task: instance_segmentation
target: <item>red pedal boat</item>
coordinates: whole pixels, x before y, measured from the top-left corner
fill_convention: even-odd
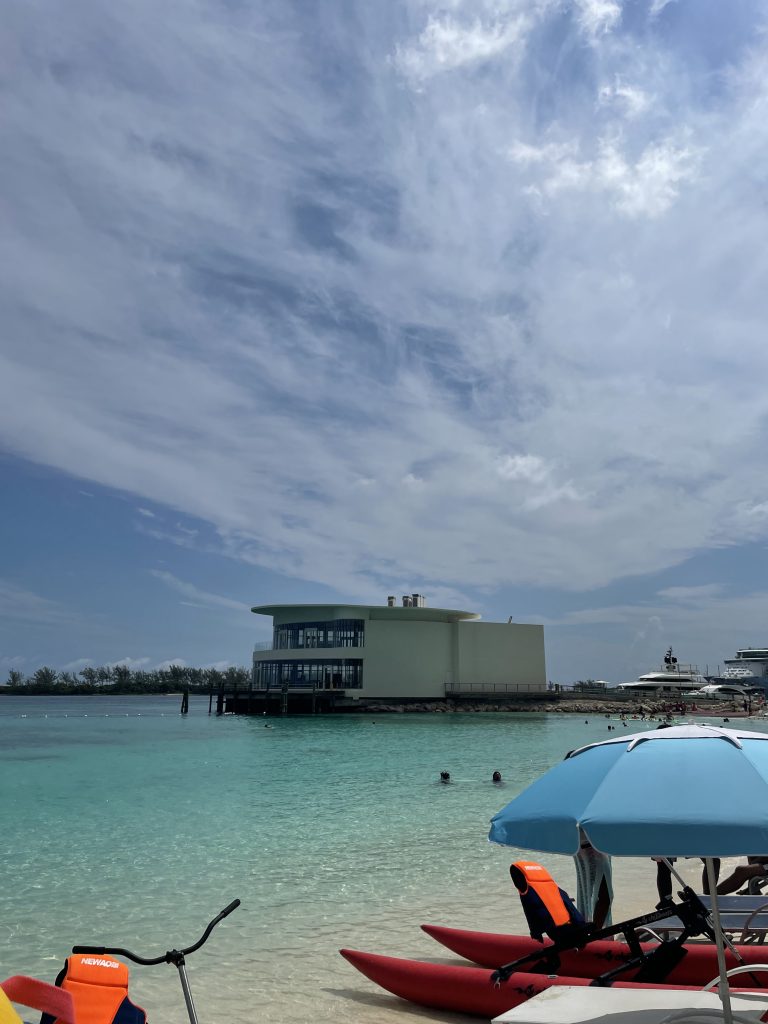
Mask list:
[[[400,998],[431,1008],[473,1015],[490,1019],[522,1003],[554,985],[588,986],[591,979],[577,976],[551,976],[540,974],[517,972],[497,988],[492,981],[492,971],[472,966],[455,966],[397,958],[342,948],[339,953],[369,979]],[[699,986],[634,984],[630,982],[617,982],[611,987],[631,989],[685,989],[698,990]]]
[[[541,944],[527,936],[489,933],[423,924],[422,929],[438,942],[460,956],[484,967],[496,968],[530,954],[546,950],[551,944]],[[632,956],[626,943],[609,940],[594,940],[581,949],[569,949],[559,953],[559,974],[591,979],[629,960]],[[718,976],[716,947],[706,943],[688,943],[683,959],[670,972],[664,981],[668,984],[702,987]],[[744,964],[764,964],[768,959],[768,950],[764,945],[736,945]],[[768,974],[762,973],[756,976],[757,982],[748,974],[739,976],[738,984],[742,987],[768,987]],[[728,970],[742,964],[726,949],[726,965]],[[649,953],[657,947],[652,944],[641,944],[642,951]],[[631,981],[638,969],[628,971],[621,977]]]

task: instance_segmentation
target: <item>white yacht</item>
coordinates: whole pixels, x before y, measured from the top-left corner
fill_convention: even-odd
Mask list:
[[[657,670],[646,673],[634,681],[620,684],[615,688],[620,691],[663,696],[678,696],[698,690],[709,681],[701,674],[696,666],[689,664],[679,664],[670,646],[664,657],[664,666]]]
[[[693,699],[741,701],[749,701],[759,696],[763,696],[765,692],[762,687],[723,684],[719,683],[709,683],[698,690],[684,695]]]

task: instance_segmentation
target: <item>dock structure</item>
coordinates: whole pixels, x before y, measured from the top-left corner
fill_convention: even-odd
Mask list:
[[[252,680],[247,686],[223,685],[216,689],[210,689],[208,694],[209,698],[208,713],[217,715],[228,714],[263,715],[312,714],[326,713],[344,709],[337,706],[337,695],[332,692],[323,692],[315,688],[308,692],[294,692],[286,685],[282,685],[278,688],[255,689]]]
[[[446,693],[443,697],[381,700],[350,700],[342,694],[321,690],[298,692],[287,687],[269,690],[255,690],[249,685],[245,687],[231,687],[209,692],[208,714],[234,714],[260,716],[315,715],[333,713],[358,713],[383,711],[438,710],[441,705],[447,710],[474,709],[476,705],[499,706],[540,702],[544,698],[558,703],[566,694],[542,694],[539,690],[511,689],[505,692],[493,687]]]
[[[295,693],[285,686],[263,690],[257,690],[250,686],[243,688],[234,688],[228,691],[219,691],[216,695],[216,713],[277,716],[292,715],[312,715],[344,710],[336,704],[335,694],[315,691]]]

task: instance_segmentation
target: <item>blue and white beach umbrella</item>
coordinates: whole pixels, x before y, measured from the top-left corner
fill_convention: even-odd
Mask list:
[[[768,734],[700,725],[684,725],[617,737],[574,750],[514,799],[492,819],[489,838],[492,842],[555,853],[574,854],[579,848],[578,828],[582,827],[595,847],[605,853],[622,856],[679,856],[720,857],[768,854]]]
[[[694,856],[707,858],[710,872],[713,857],[768,855],[768,734],[702,725],[683,725],[613,738],[574,750],[493,817],[489,837],[492,842],[527,849],[573,855],[579,848],[579,828],[583,829],[596,850],[620,856]],[[716,895],[712,895],[721,977],[721,991],[727,1020],[731,1018]]]

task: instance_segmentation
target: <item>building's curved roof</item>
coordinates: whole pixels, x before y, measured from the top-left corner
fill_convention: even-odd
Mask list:
[[[478,620],[482,616],[478,613],[459,610],[423,606],[381,605],[364,605],[339,602],[331,604],[312,603],[304,604],[280,604],[255,606],[250,609],[254,613],[274,616],[290,611],[300,613],[312,610],[326,611],[331,618],[337,610],[352,611],[356,610],[365,611],[368,618],[411,619],[425,621],[445,621]]]

